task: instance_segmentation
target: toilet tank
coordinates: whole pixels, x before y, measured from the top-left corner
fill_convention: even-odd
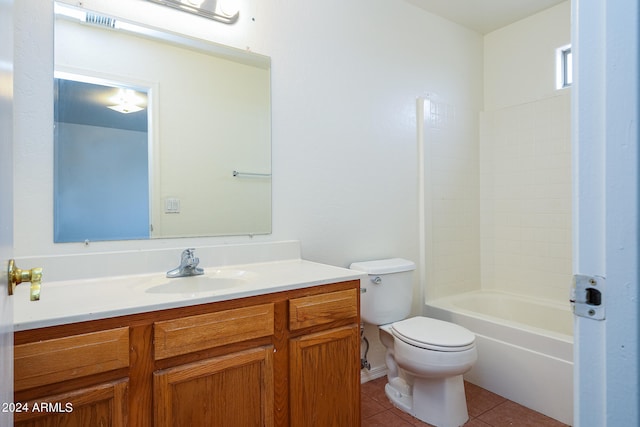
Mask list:
[[[399,258],[386,259],[351,263],[350,269],[365,272],[369,278],[362,279],[360,300],[361,316],[362,321],[376,325],[382,325],[407,318],[411,311],[413,292],[413,284],[412,277],[415,264],[411,261]]]

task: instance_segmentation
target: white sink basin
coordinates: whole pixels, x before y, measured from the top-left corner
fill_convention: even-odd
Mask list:
[[[159,284],[150,287],[144,291],[148,293],[171,294],[194,294],[219,291],[225,289],[236,287],[246,284],[255,274],[242,270],[230,270],[223,269],[219,270],[205,271],[204,275],[173,278],[167,278]]]

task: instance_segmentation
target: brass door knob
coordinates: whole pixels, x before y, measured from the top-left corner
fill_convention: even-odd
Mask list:
[[[42,276],[42,268],[33,268],[29,270],[24,270],[17,268],[13,259],[10,259],[8,267],[8,291],[9,295],[13,295],[16,286],[23,282],[31,282],[30,291],[30,301],[36,301],[40,299],[40,291]]]

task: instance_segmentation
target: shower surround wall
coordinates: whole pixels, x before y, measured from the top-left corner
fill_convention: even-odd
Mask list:
[[[570,97],[567,90],[555,96],[480,114],[480,142],[469,133],[475,127],[472,114],[440,101],[425,100],[425,129],[424,141],[425,177],[425,265],[424,269],[425,297],[429,300],[475,290],[497,290],[562,302],[566,302],[571,276],[571,159],[570,134]]]
[[[566,303],[572,274],[571,203],[570,89],[555,90],[555,49],[570,43],[570,3],[566,2],[485,36],[485,108],[480,117],[480,143],[481,289],[504,291]]]
[[[478,289],[480,273],[480,235],[478,137],[478,112],[451,104],[434,94],[419,102],[424,102],[421,145],[424,162],[422,177],[424,181],[424,214],[420,215],[424,225],[423,236],[424,266],[421,270],[421,283],[425,283],[425,298],[429,300]]]
[[[423,148],[425,165],[424,238],[424,298],[429,300],[475,290],[497,290],[566,303],[571,277],[571,156],[570,131],[570,89],[555,90],[555,49],[570,43],[570,3],[561,4],[486,35],[484,39],[484,111],[479,114],[449,100],[432,95],[425,99]]]
[[[571,164],[570,129],[570,95],[565,91],[561,95],[483,113],[481,123],[480,155],[481,173],[481,288],[508,292],[566,302],[571,279]]]

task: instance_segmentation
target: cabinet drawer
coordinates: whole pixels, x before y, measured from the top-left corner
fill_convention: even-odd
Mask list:
[[[187,317],[154,323],[154,358],[158,360],[202,350],[257,338],[270,336],[274,334],[274,303],[265,304]]]
[[[14,349],[15,390],[17,391],[62,381],[127,367],[129,366],[129,327],[123,327],[114,329],[83,334],[31,343],[16,345]]]
[[[292,299],[289,302],[289,327],[291,331],[317,325],[324,324],[343,319],[356,318],[358,314],[358,289],[349,289],[342,291],[334,292]]]

